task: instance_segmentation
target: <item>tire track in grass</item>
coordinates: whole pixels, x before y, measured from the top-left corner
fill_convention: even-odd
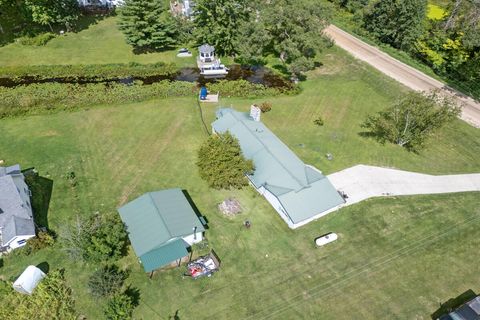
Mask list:
[[[142,148],[142,152],[140,154],[136,154],[136,157],[142,159],[147,160],[142,167],[142,171],[137,173],[132,180],[123,190],[120,197],[119,196],[118,207],[124,204],[130,195],[145,178],[149,173],[151,168],[155,167],[164,150],[168,147],[176,135],[177,131],[183,126],[184,118],[178,117],[175,122],[168,127],[167,134],[160,139],[157,139],[154,144],[150,146],[144,141],[140,141],[139,144]],[[144,140],[150,140],[149,138]]]

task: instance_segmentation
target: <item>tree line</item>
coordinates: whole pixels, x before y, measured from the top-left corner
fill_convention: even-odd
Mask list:
[[[48,30],[53,32],[55,26],[62,26],[68,31],[72,30],[79,16],[79,9],[77,0],[0,0],[0,40],[12,36],[22,36],[35,34],[42,31]]]
[[[196,0],[193,19],[182,17],[174,17],[170,14],[168,5],[163,0],[126,0],[119,12],[120,17],[119,26],[126,36],[126,41],[139,51],[162,50],[170,49],[177,45],[199,45],[203,43],[214,45],[218,54],[231,56],[242,62],[260,64],[265,62],[265,57],[271,55],[278,58],[290,73],[297,75],[314,67],[317,54],[332,42],[322,36],[331,14],[329,6],[307,0],[271,0],[267,1],[239,0]]]
[[[461,87],[466,92],[478,98],[480,97],[480,0],[453,0],[449,2],[442,17],[436,18],[427,18],[428,5],[427,0],[384,0],[380,1],[362,0],[329,0],[352,14],[352,20],[356,27],[357,32],[374,38],[381,42],[408,53],[409,55],[431,67],[436,73],[450,80]]]

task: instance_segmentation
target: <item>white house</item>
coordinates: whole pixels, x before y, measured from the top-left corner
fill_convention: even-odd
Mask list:
[[[247,176],[251,184],[258,192],[262,194],[288,225],[292,229],[299,227],[337,209],[344,204],[344,199],[322,173],[314,167],[305,164],[280,140],[260,121],[260,114],[256,108],[252,108],[251,114],[236,111],[230,108],[222,108],[217,111],[217,120],[212,123],[212,132],[217,133],[229,132],[238,139],[244,156],[254,162],[255,170],[253,174]]]
[[[8,251],[25,245],[27,240],[35,236],[35,227],[30,199],[30,191],[24,180],[24,177],[18,164],[10,167],[0,167],[0,251]]]

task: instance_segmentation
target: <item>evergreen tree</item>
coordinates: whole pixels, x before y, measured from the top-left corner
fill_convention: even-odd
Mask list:
[[[128,275],[126,271],[121,270],[115,265],[105,265],[93,273],[88,282],[88,286],[90,291],[94,296],[98,297],[102,297],[112,295],[119,292],[122,286]]]
[[[404,50],[410,50],[413,46],[418,38],[425,32],[425,26],[427,7],[427,0],[381,0],[375,2],[366,12],[363,19],[363,27],[382,42]]]
[[[107,305],[104,309],[104,315],[107,320],[128,320],[132,318],[132,314],[135,307],[132,297],[131,297],[125,293],[120,293],[113,296],[107,301]]]
[[[217,53],[225,55],[234,55],[237,51],[235,45],[238,33],[238,29],[243,21],[249,21],[251,9],[248,4],[249,0],[196,0],[194,20],[195,30],[195,38],[199,44],[206,43],[215,46]]]
[[[176,23],[168,10],[164,0],[126,0],[120,10],[120,16],[119,27],[123,32],[126,38],[127,43],[133,46],[138,50],[148,51],[149,50],[161,50],[171,48],[176,42]]]
[[[254,166],[252,160],[246,160],[242,154],[238,140],[228,132],[224,134],[210,136],[206,142],[201,147],[199,151],[197,164],[199,168],[200,175],[204,180],[208,182],[209,186],[215,189],[226,189],[235,188],[239,189],[248,184],[248,180],[245,178],[245,174],[252,174],[254,170]]]

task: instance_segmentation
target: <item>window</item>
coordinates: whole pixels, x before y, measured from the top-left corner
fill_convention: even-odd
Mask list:
[[[27,240],[23,239],[18,241],[17,242],[18,245],[22,245],[26,243]]]

